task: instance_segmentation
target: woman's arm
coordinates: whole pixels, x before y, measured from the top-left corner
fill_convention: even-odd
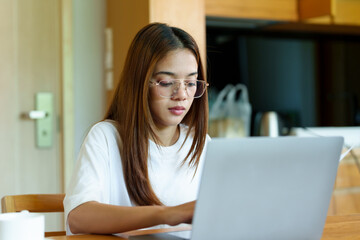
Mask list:
[[[153,226],[161,224],[176,225],[182,223],[191,223],[194,211],[195,201],[172,207],[162,206],[151,206],[129,207],[111,205],[94,202],[87,202],[77,207],[70,212],[68,216],[68,221],[71,232],[75,234],[80,233],[93,233],[104,234],[119,233]]]

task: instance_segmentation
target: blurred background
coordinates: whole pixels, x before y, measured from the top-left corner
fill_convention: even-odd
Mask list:
[[[335,126],[360,126],[360,71],[358,65],[360,61],[360,33],[356,31],[343,34],[338,25],[324,25],[315,30],[314,26],[303,24],[300,30],[296,24],[285,24],[280,22],[268,21],[225,19],[207,18],[207,49],[209,76],[211,86],[221,90],[227,83],[234,83],[241,82],[248,86],[250,100],[255,114],[259,111],[276,111],[289,121],[290,126],[296,127]]]

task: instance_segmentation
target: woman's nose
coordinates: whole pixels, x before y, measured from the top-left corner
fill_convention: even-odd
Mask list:
[[[176,90],[175,91],[173,97],[173,99],[180,100],[185,100],[188,96],[185,84],[183,83],[179,83]]]

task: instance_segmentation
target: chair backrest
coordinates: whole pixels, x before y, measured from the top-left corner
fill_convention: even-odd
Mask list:
[[[18,195],[4,196],[1,201],[2,207],[2,212],[4,213],[15,212],[19,212],[23,210],[27,210],[30,212],[36,212],[40,213],[51,212],[64,212],[63,203],[64,198],[66,194],[27,194],[25,195]],[[53,236],[66,235],[65,231],[60,231],[56,232],[46,232],[45,237]]]

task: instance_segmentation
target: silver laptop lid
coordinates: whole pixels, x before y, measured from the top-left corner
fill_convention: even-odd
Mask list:
[[[308,239],[320,239],[321,237],[336,176],[339,158],[343,144],[343,137],[328,137],[310,138],[288,137],[271,138],[253,137],[255,138],[231,139],[213,139],[208,145],[205,164],[193,221],[192,240],[215,239]]]

